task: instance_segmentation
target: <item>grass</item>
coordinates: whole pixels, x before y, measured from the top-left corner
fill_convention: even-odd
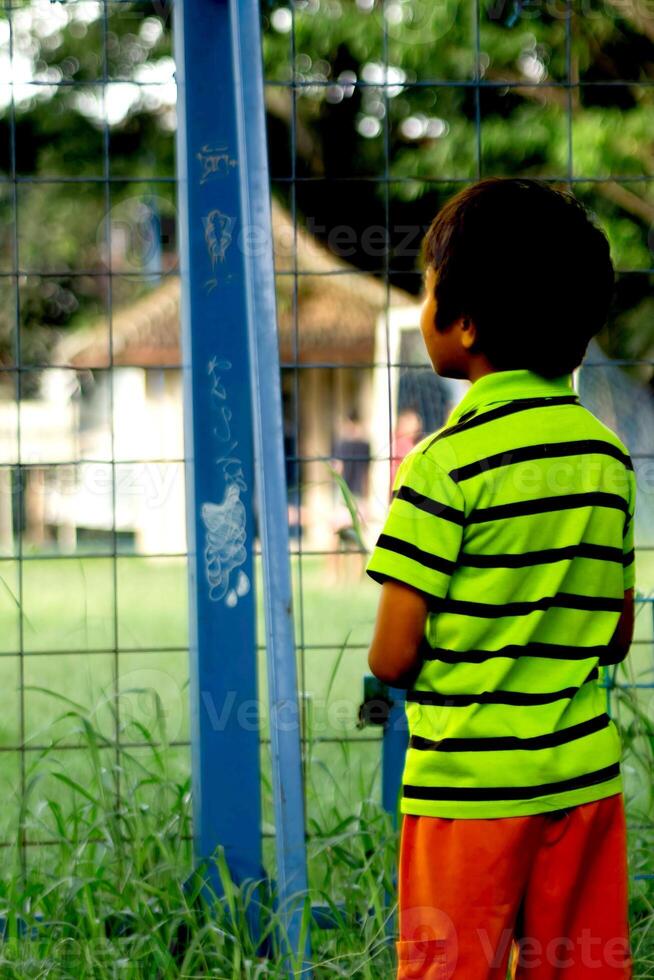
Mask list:
[[[59,843],[47,869],[32,865],[23,879],[19,871],[17,852],[12,853],[14,873],[3,887],[2,902],[9,911],[6,941],[0,949],[0,973],[8,978],[51,976],[62,977],[284,977],[282,945],[273,945],[271,959],[260,958],[248,931],[245,909],[258,899],[256,885],[236,889],[230,882],[221,853],[215,858],[224,893],[211,910],[197,880],[185,879],[191,863],[188,842],[188,784],[170,778],[153,745],[150,765],[145,767],[125,755],[119,768],[106,769],[99,760],[94,732],[87,729],[88,751],[94,759],[95,779],[86,786],[68,785],[77,802],[65,818],[59,813]],[[310,844],[312,865],[320,865],[324,888],[314,887],[315,898],[331,905],[337,884],[343,906],[334,912],[343,925],[335,931],[314,931],[315,977],[356,976],[371,978],[389,974],[391,952],[384,940],[387,915],[380,898],[391,883],[393,846],[386,817],[370,804],[323,828]],[[118,773],[130,800],[117,814],[109,801]],[[262,907],[262,936],[275,937],[276,917]],[[30,938],[23,936],[15,915],[20,910],[28,930],[37,927]],[[108,797],[86,789],[103,785]],[[366,915],[372,901],[373,915]],[[48,924],[41,926],[37,914]]]
[[[106,559],[28,561],[24,568],[24,726],[28,745],[40,747],[26,753],[26,794],[19,797],[19,753],[0,751],[0,780],[5,804],[0,815],[0,833],[6,842],[0,879],[0,915],[6,919],[5,941],[0,946],[0,976],[9,980],[48,976],[58,978],[285,977],[279,922],[260,883],[234,887],[220,853],[215,855],[215,874],[222,883],[222,896],[213,898],[192,873],[189,759],[188,740],[185,564],[178,560],[118,559],[117,611],[113,608],[111,568]],[[331,909],[339,927],[311,930],[315,978],[354,977],[370,980],[393,975],[392,914],[383,897],[392,892],[397,840],[379,803],[379,747],[354,728],[365,668],[365,645],[376,607],[377,587],[367,581],[326,590],[322,565],[306,558],[301,568],[305,608],[295,612],[306,647],[302,685],[306,693],[306,755],[310,881],[313,900]],[[630,866],[632,874],[653,872],[654,734],[651,691],[614,690],[611,707],[621,729],[630,824]],[[17,746],[20,736],[20,662],[14,653],[16,605],[4,590],[8,626],[0,639],[0,747]],[[645,879],[631,883],[630,908],[637,977],[654,978],[654,882]],[[616,671],[617,681],[652,682],[651,607],[640,607],[637,636],[644,641]],[[252,941],[246,913],[259,907],[262,936],[273,944],[267,959]],[[18,848],[19,837],[49,841],[48,846]],[[269,786],[264,786],[265,826],[272,821]],[[120,654],[87,652],[113,645],[117,638]],[[319,740],[343,736],[353,739],[340,745]],[[112,690],[116,666],[120,678],[118,698]],[[299,584],[300,564],[294,559],[295,584]],[[261,657],[261,684],[265,689],[265,663]],[[270,862],[272,841],[264,841]]]

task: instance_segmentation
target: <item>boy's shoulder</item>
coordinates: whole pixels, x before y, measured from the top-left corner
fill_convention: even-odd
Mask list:
[[[584,406],[580,404],[579,408],[588,416],[589,424],[594,426],[598,434],[597,438],[603,438],[622,451],[625,455],[629,456],[630,454],[627,446],[613,429],[607,424],[600,420],[597,416]]]
[[[495,439],[501,439],[501,446],[506,447],[505,436],[500,437],[499,431],[482,424],[474,427],[457,430],[456,426],[451,426],[447,424],[423,437],[410,451],[403,461],[403,471],[437,469],[449,473],[473,458],[479,458],[491,455],[494,451]],[[590,439],[608,442],[630,460],[629,449],[616,432],[581,403],[574,407],[574,412],[564,430],[557,430],[554,440],[564,442]],[[535,443],[541,441],[543,429],[534,426],[532,421],[520,434],[522,443],[526,433],[530,442]],[[506,416],[506,422],[510,424],[511,416]]]
[[[415,444],[403,458],[398,468],[393,487],[395,492],[400,485],[408,482],[416,491],[425,491],[434,478],[441,479],[448,476],[448,472],[452,467],[450,458],[449,463],[435,447],[440,444],[434,440],[440,429],[423,437],[419,442]]]
[[[406,469],[412,469],[421,468],[437,465],[447,470],[445,461],[447,454],[443,454],[440,448],[441,440],[436,438],[448,427],[444,426],[440,429],[436,430],[423,437],[419,442],[414,445],[404,458],[403,464]]]
[[[411,449],[407,456],[424,455],[430,448],[435,438],[445,427],[442,428],[426,435]]]
[[[433,480],[452,482],[449,476],[451,470],[455,469],[457,464],[457,453],[452,451],[451,440],[435,438],[448,426],[444,426],[439,429],[423,437],[404,457],[397,472],[395,484],[395,490],[401,484],[408,480],[415,489],[426,489]]]

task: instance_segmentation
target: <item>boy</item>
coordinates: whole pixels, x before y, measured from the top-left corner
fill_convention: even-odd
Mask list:
[[[632,977],[627,901],[628,879],[620,739],[598,684],[598,667],[625,659],[633,633],[635,477],[629,453],[617,436],[581,405],[572,385],[572,371],[580,364],[589,341],[605,323],[613,294],[613,270],[607,240],[574,196],[532,179],[486,179],[456,194],[436,216],[424,240],[426,273],[421,328],[433,368],[441,375],[473,382],[443,428],[421,441],[404,460],[395,478],[393,503],[366,570],[383,585],[368,663],[375,676],[393,686],[407,688],[408,744],[400,806],[403,816],[399,871],[398,978],[504,980],[511,955],[512,977],[539,980]]]

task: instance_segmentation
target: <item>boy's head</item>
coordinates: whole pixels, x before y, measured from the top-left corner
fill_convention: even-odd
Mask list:
[[[606,322],[613,294],[614,276],[608,241],[602,231],[594,225],[582,204],[572,195],[536,180],[519,178],[488,178],[460,191],[446,203],[434,219],[423,241],[426,294],[420,323],[434,369],[443,376],[473,379],[490,370],[529,369],[549,378],[572,372],[581,363],[589,341]]]

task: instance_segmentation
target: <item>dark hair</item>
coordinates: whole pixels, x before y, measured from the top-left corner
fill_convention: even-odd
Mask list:
[[[589,341],[605,324],[613,297],[614,274],[607,237],[592,221],[588,211],[573,195],[537,180],[522,178],[487,178],[461,190],[444,205],[433,221],[422,244],[425,264],[435,269],[436,329],[442,332],[463,315],[473,320],[479,334],[475,349],[483,352],[496,370],[526,368],[550,378],[569,373],[581,363]]]

